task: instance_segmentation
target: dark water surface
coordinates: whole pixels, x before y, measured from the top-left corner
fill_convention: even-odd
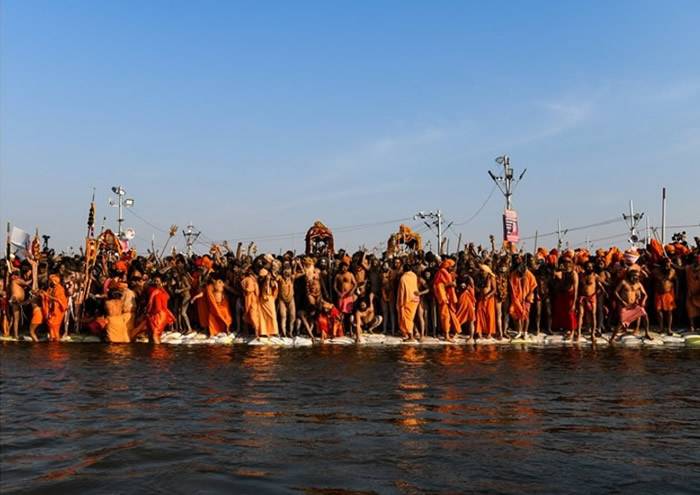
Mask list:
[[[700,493],[700,349],[593,349],[565,348],[529,349],[320,346],[293,349],[237,346],[178,346],[58,344],[30,345],[13,343],[1,347],[1,492],[94,494],[113,493],[434,493],[492,492],[517,493]]]

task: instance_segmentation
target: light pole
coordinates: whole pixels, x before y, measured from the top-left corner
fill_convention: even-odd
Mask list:
[[[434,212],[426,212],[420,211],[414,216],[414,220],[422,219],[428,228],[432,230],[435,226],[437,230],[438,245],[438,255],[442,255],[442,230],[443,216],[440,208]],[[432,219],[432,224],[426,221],[426,219]]]
[[[516,186],[523,178],[527,170],[525,168],[517,179],[514,178],[514,171],[510,164],[510,159],[508,155],[503,155],[496,158],[495,162],[503,167],[503,175],[495,175],[491,170],[487,171],[489,175],[494,182],[505,197],[506,203],[504,217],[504,242],[506,239],[506,221],[507,213],[512,210],[512,196]],[[517,225],[517,217],[516,219],[516,227]]]
[[[126,191],[120,186],[113,186],[111,189],[116,196],[116,201],[111,199],[109,201],[110,206],[118,208],[118,230],[117,234],[119,239],[121,240],[123,236],[123,232],[122,225],[124,220],[123,215],[123,208],[128,208],[134,206],[134,200],[130,198],[125,198]]]
[[[191,222],[187,227],[187,230],[183,230],[183,235],[186,241],[186,253],[188,258],[192,256],[193,252],[193,248],[192,247],[201,233],[200,231],[195,231],[193,226]]]
[[[639,238],[636,229],[641,220],[644,216],[644,213],[634,213],[633,202],[634,201],[630,200],[629,205],[630,211],[629,215],[623,213],[623,219],[628,222],[628,226],[630,234],[629,238],[629,242],[634,246],[639,240]]]

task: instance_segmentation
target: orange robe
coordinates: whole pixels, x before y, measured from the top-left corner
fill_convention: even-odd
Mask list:
[[[64,317],[68,307],[68,300],[65,294],[65,291],[62,285],[56,284],[53,288],[49,290],[49,294],[43,298],[43,311],[49,331],[49,340],[59,340],[61,327],[63,323]],[[57,299],[52,301],[49,296]]]
[[[476,299],[476,332],[483,337],[488,338],[492,336],[495,332],[496,328],[495,292],[491,296],[484,298],[483,296]],[[495,286],[495,276],[490,276],[493,278],[492,282]]]
[[[418,291],[418,279],[416,274],[412,271],[408,271],[401,276],[398,287],[397,296],[397,302],[398,322],[401,333],[405,336],[412,334],[414,327],[414,320],[421,298],[417,295]]]
[[[522,277],[515,272],[511,273],[509,282],[511,293],[511,302],[509,310],[510,316],[515,320],[522,321],[529,318],[530,306],[534,298],[534,292],[537,286],[537,282],[535,276],[527,269]]]
[[[471,322],[475,320],[475,306],[476,302],[475,297],[475,292],[473,287],[469,287],[459,295],[458,300],[456,315],[460,325]]]
[[[30,323],[32,325],[41,325],[44,321],[44,316],[42,310],[39,306],[33,306],[32,311],[32,317]]]
[[[453,286],[447,286],[453,283],[453,277],[445,267],[447,263],[444,263],[436,275],[433,284],[433,292],[439,308],[439,318],[443,332],[448,335],[453,328],[458,334],[461,330],[461,326],[456,317],[455,308],[457,301],[457,297]]]
[[[174,316],[170,311],[168,307],[169,295],[163,288],[154,288],[150,293],[147,312],[148,324],[151,334],[159,336],[164,332],[167,327],[175,322]]]
[[[197,315],[197,319],[201,328],[207,328],[209,323],[209,318],[208,311],[209,307],[206,298],[206,287],[201,287],[201,274],[198,270],[192,276],[193,297],[194,296],[203,291],[203,295],[195,301],[195,306]]]
[[[273,290],[263,290],[261,295],[260,304],[260,334],[268,336],[278,336],[278,325],[276,307],[276,300],[278,292],[278,288]]]
[[[211,337],[228,330],[232,322],[232,318],[228,299],[225,294],[222,294],[222,301],[218,302],[215,297],[213,285],[207,285],[205,297],[208,308],[208,329]]]
[[[252,275],[248,275],[242,279],[241,284],[244,294],[244,318],[247,323],[252,326],[255,332],[256,336],[260,336],[260,323],[261,319],[260,310],[260,293],[257,279]]]

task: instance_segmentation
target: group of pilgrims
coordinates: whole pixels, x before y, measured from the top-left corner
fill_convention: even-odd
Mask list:
[[[3,260],[0,293],[3,337],[59,341],[74,333],[93,335],[109,343],[123,343],[145,340],[159,344],[165,331],[208,333],[211,338],[228,333],[260,339],[275,337],[308,337],[322,342],[344,336],[362,342],[367,334],[381,333],[419,341],[428,336],[446,340],[525,339],[532,335],[559,334],[573,341],[606,335],[611,343],[626,333],[640,334],[649,339],[650,322],[669,336],[681,324],[693,331],[700,315],[700,238],[692,246],[683,238],[665,246],[655,240],[642,247],[598,249],[543,249],[528,253],[505,241],[500,248],[469,245],[456,253],[439,255],[424,250],[405,226],[384,253],[335,251],[329,239],[308,240],[304,255],[290,251],[276,255],[229,249],[228,244],[212,246],[207,254],[139,255],[132,249],[105,249],[103,244],[94,244],[92,252],[63,256],[48,249],[29,249],[26,258],[10,257]],[[316,231],[328,231],[318,222]]]

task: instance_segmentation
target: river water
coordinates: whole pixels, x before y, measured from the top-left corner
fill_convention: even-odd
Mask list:
[[[1,372],[0,493],[185,493],[296,493],[319,494],[380,493],[700,493],[700,349],[549,348],[395,347],[315,346],[307,349],[240,346],[179,346],[6,343],[0,348]]]

